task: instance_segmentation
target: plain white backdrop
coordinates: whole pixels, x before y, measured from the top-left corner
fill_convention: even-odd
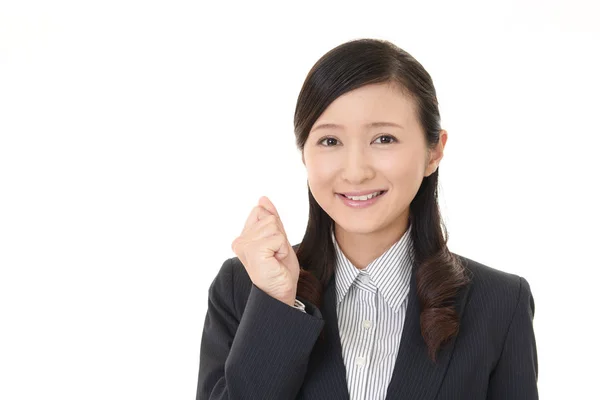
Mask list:
[[[224,261],[233,255],[230,246],[261,195],[269,196],[279,211],[292,245],[302,240],[308,216],[306,173],[294,144],[293,115],[297,96],[309,68],[328,50],[348,40],[364,37],[388,39],[414,56],[431,73],[439,98],[442,124],[450,136],[440,168],[442,212],[448,227],[450,250],[493,267],[526,277],[536,301],[535,327],[538,347],[540,397],[546,399],[587,399],[597,395],[598,358],[598,247],[599,203],[597,166],[600,130],[598,126],[600,79],[598,6],[591,1],[523,1],[303,2],[101,1],[1,1],[0,10],[0,399],[190,399],[195,397],[201,335],[209,285]]]

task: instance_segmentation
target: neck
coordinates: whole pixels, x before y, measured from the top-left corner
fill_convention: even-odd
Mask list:
[[[380,256],[402,237],[408,228],[408,214],[405,218],[401,218],[399,222],[390,225],[381,230],[365,233],[350,232],[345,230],[337,224],[334,223],[335,236],[339,246],[343,253],[354,266],[359,269],[364,269],[374,260]]]

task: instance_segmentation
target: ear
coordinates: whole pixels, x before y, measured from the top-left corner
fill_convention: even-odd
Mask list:
[[[443,156],[444,149],[447,141],[448,135],[446,130],[440,130],[440,138],[435,148],[429,150],[429,157],[425,172],[424,176],[428,177],[436,171]]]
[[[305,167],[306,165],[304,157],[304,150],[302,150],[302,162]]]

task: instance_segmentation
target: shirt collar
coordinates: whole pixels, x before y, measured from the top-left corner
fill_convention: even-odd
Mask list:
[[[414,260],[412,239],[410,234],[412,226],[410,223],[408,228],[402,237],[380,256],[371,262],[362,272],[369,275],[370,279],[382,295],[387,304],[397,313],[402,303],[406,297],[410,288],[410,277]],[[336,257],[335,264],[337,304],[342,301],[350,288],[354,283],[361,270],[354,266],[341,250],[332,229],[331,234],[335,249]]]

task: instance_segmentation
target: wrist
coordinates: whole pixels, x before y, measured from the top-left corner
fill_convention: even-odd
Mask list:
[[[284,303],[292,307],[296,304],[296,297],[295,295],[292,297],[287,297],[286,300],[283,301]]]
[[[288,293],[288,294],[284,296],[282,301],[286,304],[293,307],[295,304],[297,292],[294,290],[289,292]]]

